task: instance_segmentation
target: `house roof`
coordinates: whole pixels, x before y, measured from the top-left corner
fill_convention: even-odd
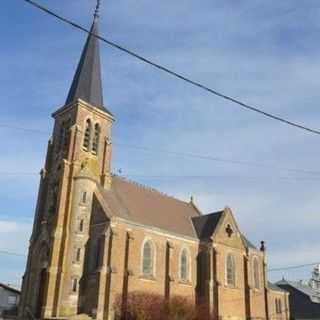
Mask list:
[[[206,215],[197,216],[192,218],[193,223],[199,239],[208,239],[211,237],[215,230],[224,212],[225,211],[221,211],[217,212]]]
[[[111,113],[103,107],[103,93],[101,75],[100,50],[99,49],[99,40],[94,35],[99,35],[98,26],[98,16],[96,14],[85,45],[75,74],[72,83],[66,102],[67,105],[80,99],[106,112]]]
[[[287,291],[281,288],[275,284],[272,283],[268,281],[268,288],[274,291],[278,291],[284,293],[282,292],[287,292]]]
[[[181,201],[152,189],[118,176],[113,176],[112,181],[112,186],[110,190],[100,189],[106,207],[111,211],[111,215],[115,215],[133,222],[171,232],[175,234],[191,237],[197,239],[197,234],[192,223],[192,218],[201,215],[192,203]]]
[[[289,292],[289,297],[290,313],[293,319],[309,319],[320,320],[320,299],[317,301],[317,292],[307,285],[300,282],[296,282],[292,281],[283,280],[276,283],[277,286],[279,286]]]
[[[317,303],[319,304],[319,308],[320,306],[320,291],[318,291],[312,288],[308,285],[300,281],[289,281],[284,279],[282,280],[277,282],[276,284],[279,286],[289,286],[295,289],[308,296],[312,302]]]
[[[8,285],[6,285],[2,283],[0,283],[0,287],[4,288],[4,289],[12,292],[17,294],[21,294],[21,292],[19,290],[12,287]]]

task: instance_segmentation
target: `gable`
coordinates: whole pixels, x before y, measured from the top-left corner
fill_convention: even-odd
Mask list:
[[[231,210],[227,207],[223,212],[214,232],[212,237],[214,242],[217,243],[244,250],[246,247],[242,237],[243,237]]]

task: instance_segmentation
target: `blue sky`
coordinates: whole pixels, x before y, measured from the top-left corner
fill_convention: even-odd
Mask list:
[[[198,205],[206,214],[230,205],[244,233],[255,243],[265,239],[267,245],[269,266],[276,267],[320,261],[320,246],[318,238],[320,221],[319,202],[320,158],[319,137],[284,125],[249,112],[160,72],[115,49],[101,45],[105,102],[116,117],[113,134],[114,142],[113,170],[122,169],[124,175],[183,199],[189,199],[193,194]],[[102,0],[101,35],[211,87],[277,114],[319,129],[320,72],[319,18],[320,8],[316,0],[250,1],[232,1],[218,0],[186,1]],[[2,142],[0,180],[0,249],[26,253],[33,217],[39,178],[37,174],[43,165],[47,143],[53,124],[50,114],[64,103],[86,36],[27,5],[21,0],[3,1],[0,13],[1,34],[0,67],[0,136]],[[95,0],[50,1],[38,0],[43,4],[85,26],[90,26]],[[0,255],[0,281],[18,285],[24,269],[25,258]],[[162,150],[202,154],[220,158],[266,164],[266,166],[240,165],[169,155]],[[277,280],[284,276],[290,279],[308,278],[312,268],[270,274],[271,280]],[[145,152],[140,150],[124,148],[123,144],[149,147],[159,152]],[[280,168],[297,168],[319,172],[310,174],[287,171]],[[3,126],[34,128],[40,132],[29,132]]]

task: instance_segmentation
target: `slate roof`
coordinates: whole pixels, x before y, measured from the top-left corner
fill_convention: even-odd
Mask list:
[[[4,284],[2,283],[0,283],[0,287],[4,288],[4,289],[12,292],[16,294],[21,294],[21,292],[19,290],[12,287]]]
[[[103,107],[103,93],[101,75],[100,50],[99,49],[99,40],[91,34],[89,34],[78,65],[66,102],[66,104],[70,104],[78,99],[80,99],[104,111],[110,112]],[[98,20],[96,15],[95,17],[90,32],[97,35],[99,34],[98,27]]]
[[[192,217],[197,217],[201,214],[192,203],[181,201],[163,194],[153,189],[148,188],[141,185],[118,176],[113,176],[112,181],[112,188],[108,190],[101,188],[101,192],[105,206],[111,211],[111,215],[115,215],[130,221],[143,225],[153,227],[179,235],[190,237],[197,239],[197,234],[193,226],[192,221]]]
[[[192,220],[199,239],[204,239],[202,240],[208,239],[211,237],[215,230],[221,218],[224,211],[220,211],[218,212],[213,213],[206,215],[202,215],[197,217],[193,217]]]
[[[272,283],[268,281],[268,288],[272,290],[281,292],[285,292],[287,291],[281,288],[275,284]]]
[[[301,282],[291,281],[286,280],[282,280],[278,282],[277,281],[277,285],[282,286],[290,286],[295,289],[310,297],[310,299],[312,302],[319,303],[319,308],[320,306],[320,291],[315,290],[308,285]]]

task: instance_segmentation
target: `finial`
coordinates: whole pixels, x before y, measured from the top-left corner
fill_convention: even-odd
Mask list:
[[[266,251],[265,242],[266,241],[261,241],[261,244],[260,251],[265,252]]]
[[[100,10],[101,0],[97,0],[97,3],[94,15],[94,19],[97,20],[99,18],[99,14]]]

